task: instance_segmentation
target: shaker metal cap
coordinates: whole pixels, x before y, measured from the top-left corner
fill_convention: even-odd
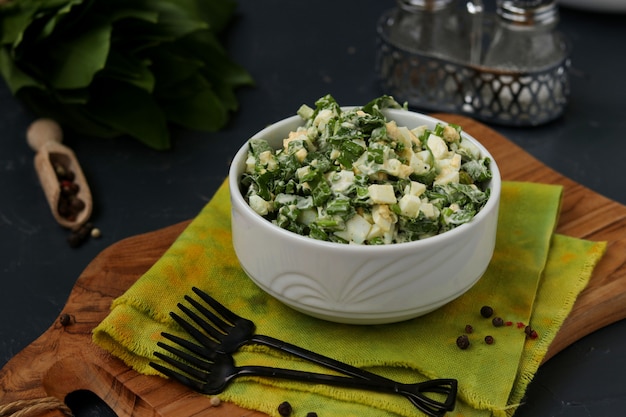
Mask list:
[[[497,14],[507,23],[520,26],[543,26],[552,24],[557,22],[558,18],[558,9],[555,0],[503,0],[498,3]]]
[[[435,11],[440,10],[448,6],[453,0],[397,0],[398,6],[403,9],[409,11]]]

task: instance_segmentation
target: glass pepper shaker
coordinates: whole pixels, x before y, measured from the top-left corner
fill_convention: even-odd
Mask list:
[[[567,52],[562,40],[555,31],[559,18],[558,9],[555,0],[500,0],[497,5],[496,14],[497,14],[496,25],[492,40],[485,54],[484,65],[491,68],[509,70],[521,72],[537,71],[557,65],[565,59]]]

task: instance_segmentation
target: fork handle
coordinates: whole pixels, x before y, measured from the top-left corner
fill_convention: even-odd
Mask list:
[[[284,379],[295,381],[367,390],[375,392],[383,392],[402,395],[410,399],[413,404],[428,416],[435,417],[440,417],[453,409],[454,401],[451,408],[449,397],[443,403],[427,397],[421,392],[429,391],[451,395],[453,398],[456,394],[456,380],[444,379],[431,380],[424,383],[408,384],[393,382],[381,384],[379,381],[295,370],[262,366],[240,366],[226,379],[227,384],[237,377],[246,376],[254,376]]]
[[[395,384],[397,382],[382,376],[323,355],[298,346],[266,335],[253,335],[249,342],[274,348],[283,352],[288,353],[300,358],[333,370],[349,376],[367,380],[376,381]]]
[[[388,388],[394,392],[406,394],[407,392],[401,388],[405,385],[382,376],[323,355],[284,341],[269,336],[254,334],[247,343],[253,343],[273,348],[335,371],[355,378],[346,378],[350,384],[357,384],[356,380],[363,381],[367,381],[365,385],[375,384],[375,386]],[[456,379],[436,379],[423,382],[419,384],[419,392],[432,392],[441,393],[446,395],[446,401],[442,403],[432,400],[428,397],[422,396],[421,400],[426,403],[430,403],[433,407],[439,407],[443,406],[447,411],[453,411],[456,400],[457,390],[458,383]],[[413,395],[413,391],[418,384],[414,384],[410,386],[412,390],[409,394]]]
[[[278,350],[292,355],[308,361],[336,371],[349,376],[367,380],[375,380],[396,383],[394,381],[354,366],[295,345],[269,336],[255,334],[248,342],[274,348]]]

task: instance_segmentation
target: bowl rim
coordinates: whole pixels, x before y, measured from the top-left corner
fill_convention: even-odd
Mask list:
[[[498,165],[493,156],[480,141],[462,130],[461,134],[464,139],[468,139],[479,148],[481,155],[489,158],[492,177],[487,186],[491,189],[488,201],[472,220],[457,227],[439,234],[415,241],[375,245],[351,244],[324,241],[301,235],[278,226],[263,217],[251,208],[242,195],[240,187],[240,177],[243,171],[239,169],[240,163],[246,160],[250,140],[264,137],[299,120],[304,121],[299,115],[293,115],[271,124],[262,129],[246,140],[236,153],[230,164],[228,180],[232,205],[237,204],[249,217],[255,224],[272,231],[288,239],[293,239],[304,244],[313,245],[318,245],[323,248],[342,251],[347,253],[368,251],[375,252],[380,252],[417,249],[451,239],[466,232],[466,229],[472,229],[476,227],[499,206],[502,179]],[[394,120],[394,115],[399,114],[408,115],[420,119],[419,125],[440,123],[449,124],[444,121],[428,115],[410,110],[396,109],[384,109],[382,113],[388,113],[388,120]],[[358,106],[341,106],[341,110],[348,110]]]

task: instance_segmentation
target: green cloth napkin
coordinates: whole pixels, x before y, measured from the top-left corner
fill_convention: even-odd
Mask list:
[[[511,416],[521,403],[527,386],[538,368],[549,346],[606,249],[606,242],[592,242],[555,234],[563,189],[559,186],[505,181],[503,185],[495,254],[485,274],[474,287],[462,296],[430,314],[401,323],[365,326],[331,323],[296,312],[261,291],[240,268],[231,243],[229,190],[226,182],[166,252],[127,292],[113,302],[111,312],[94,330],[93,341],[141,373],[156,374],[148,365],[163,330],[183,336],[183,332],[169,317],[169,311],[178,311],[176,306],[194,285],[209,293],[238,314],[256,322],[258,333],[269,335],[404,382],[415,382],[435,378],[455,378],[460,382],[457,406],[450,416]],[[277,404],[289,400],[298,416],[313,410],[322,415],[360,416],[414,416],[422,414],[402,396],[269,379],[248,377],[235,380],[219,397],[223,400],[278,417]],[[324,369],[258,346],[244,348],[234,355],[237,365],[256,364],[328,372]],[[495,327],[478,313],[482,305],[490,305],[508,325]],[[455,344],[468,323],[473,326],[469,349],[461,350]],[[529,324],[537,331],[537,339],[527,338],[523,328]],[[488,346],[483,339],[490,334],[496,342]]]

